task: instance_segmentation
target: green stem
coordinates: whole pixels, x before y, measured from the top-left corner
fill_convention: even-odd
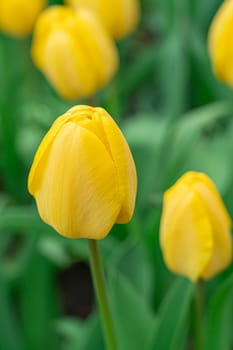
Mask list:
[[[102,324],[107,350],[117,350],[116,340],[115,335],[110,309],[107,292],[106,290],[106,286],[103,268],[98,248],[97,242],[96,240],[88,239],[89,251],[90,257],[90,261],[92,276],[94,284],[95,290],[96,295],[99,307]]]
[[[193,323],[193,338],[195,347],[193,348],[196,350],[204,350],[204,346],[203,327],[203,285],[201,281],[197,281],[196,288],[194,296],[194,307],[193,312],[194,316]]]

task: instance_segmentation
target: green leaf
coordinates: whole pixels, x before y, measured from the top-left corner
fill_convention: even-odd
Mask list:
[[[101,326],[99,318],[96,314],[92,314],[87,320],[83,321],[78,319],[72,318],[64,318],[60,319],[55,322],[55,332],[59,335],[61,347],[61,350],[72,350],[76,349],[85,350],[93,350],[93,348],[96,350],[104,350],[104,342],[102,334]]]
[[[99,317],[95,317],[95,315],[90,321],[90,323],[88,327],[87,334],[85,341],[84,350],[93,350],[93,348],[96,350],[101,350],[105,349],[104,344],[104,340],[103,336],[101,323],[99,319]]]
[[[57,313],[57,301],[55,287],[55,270],[53,265],[46,259],[37,253],[36,244],[31,252],[31,256],[24,275],[21,281],[21,290],[20,296],[23,333],[25,338],[26,345],[26,349],[30,349],[39,350],[47,348],[54,348],[54,343],[53,334],[51,333],[52,327],[52,321]]]
[[[204,132],[215,125],[219,121],[228,118],[231,114],[232,104],[227,102],[217,102],[204,107],[196,109],[184,115],[178,122],[174,124],[174,127],[171,131],[170,135],[171,135],[169,147],[169,152],[166,154],[169,158],[166,174],[168,174],[165,178],[165,189],[172,184],[182,172],[186,170],[187,164],[195,149],[197,144]]]
[[[194,284],[187,280],[182,278],[178,278],[173,284],[171,288],[168,292],[164,300],[161,305],[158,316],[158,321],[157,330],[149,341],[146,350],[179,350],[183,348],[186,339],[188,328],[188,324],[187,319],[191,301],[192,299],[195,286]]]
[[[10,297],[8,285],[4,277],[0,274],[0,328],[1,332],[0,341],[0,349],[9,350],[23,350],[24,348],[22,344],[22,340],[13,310],[12,306],[10,302]]]
[[[115,251],[111,253],[111,257],[108,261],[108,266],[109,266],[118,271],[128,280],[137,291],[142,296],[146,299],[150,298],[152,293],[153,283],[153,270],[145,250],[140,242],[133,240],[129,237],[119,245]],[[137,272],[135,275],[135,270]]]
[[[62,318],[60,319],[55,321],[55,331],[58,335],[60,340],[61,348],[62,349],[70,350],[78,348],[83,349],[84,345],[84,341],[86,336],[84,323],[81,321],[75,318]]]
[[[68,253],[67,249],[63,241],[63,240],[58,239],[61,238],[54,235],[54,237],[46,236],[40,239],[39,241],[38,248],[40,252],[50,260],[54,262],[57,266],[64,267],[68,266],[71,262],[71,258]]]
[[[233,312],[233,273],[228,278],[221,283],[212,297],[208,306],[206,317],[205,322],[206,320],[206,337],[205,350],[228,350],[232,349],[232,334]]]
[[[155,316],[143,297],[123,275],[116,271],[112,271],[109,277],[110,295],[111,304],[113,316],[115,323],[116,330],[119,349],[124,350],[134,349],[135,350],[142,350],[151,327],[155,322]]]
[[[160,48],[159,57],[159,61],[156,67],[158,69],[157,73],[159,81],[159,85],[162,92],[161,98],[163,102],[163,107],[162,112],[166,115],[173,117],[179,117],[182,112],[186,109],[188,74],[187,50],[185,41],[186,37],[186,33],[182,30],[176,28],[176,30],[171,32],[163,43]],[[172,78],[172,84],[171,81],[171,76]],[[174,66],[174,61],[176,63]]]
[[[231,157],[232,152],[232,148],[230,144],[230,140],[232,140],[232,133],[228,135],[228,133],[224,131],[219,133],[211,138],[202,138],[195,147],[190,158],[187,163],[189,169],[196,169],[204,172],[209,175],[216,185],[221,194],[228,193],[229,189],[227,188],[231,187],[233,175],[233,170],[231,164],[229,160]]]
[[[55,231],[49,226],[43,223],[43,222],[40,218],[35,206],[19,206],[15,207],[7,207],[1,210],[0,221],[0,231],[15,232],[15,231],[26,232],[31,234],[31,232],[39,232],[41,235],[41,232],[51,233]]]
[[[153,74],[154,66],[155,68],[156,59],[158,52],[158,48],[157,44],[152,46],[144,47],[139,54],[135,55],[134,59],[131,64],[121,68],[118,74],[117,78],[119,82],[119,93],[122,100],[127,98],[143,84],[146,80],[151,79],[151,74]],[[122,85],[122,80],[124,82]]]
[[[9,91],[7,91],[6,97],[3,103],[0,107],[0,121],[1,137],[2,161],[1,165],[5,183],[8,191],[13,197],[20,201],[21,201],[28,197],[28,195],[25,184],[26,180],[26,171],[20,158],[18,152],[16,145],[16,138],[18,131],[20,123],[19,122],[17,113],[15,111],[15,107],[18,103],[18,95],[21,84],[17,80],[16,86],[10,86]],[[14,94],[10,93],[14,88]],[[16,179],[16,173],[17,175],[17,182]]]
[[[158,115],[154,114],[140,114],[124,123],[124,132],[132,150],[137,170],[139,186],[137,196],[138,207],[148,207],[151,203],[151,198],[154,193],[156,194],[160,187],[161,178],[164,176],[163,171],[164,160],[163,147],[164,141],[167,133],[168,123],[165,119],[160,119]]]

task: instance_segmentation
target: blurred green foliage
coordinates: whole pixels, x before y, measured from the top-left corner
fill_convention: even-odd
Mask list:
[[[121,60],[119,72],[111,84],[87,101],[76,101],[105,107],[121,126],[131,147],[137,167],[139,184],[136,210],[133,220],[127,225],[117,225],[105,240],[99,242],[107,277],[112,311],[121,350],[176,350],[189,349],[192,345],[192,315],[191,306],[194,289],[193,284],[168,272],[163,263],[159,246],[158,233],[163,192],[181,175],[188,170],[204,171],[214,180],[230,212],[233,217],[233,168],[231,162],[233,151],[233,112],[232,91],[216,80],[211,69],[208,55],[206,37],[211,19],[220,4],[220,0],[191,1],[177,0],[141,0],[142,17],[138,30],[128,38],[118,42]],[[33,200],[27,192],[27,175],[37,146],[53,121],[72,105],[61,100],[34,67],[30,57],[30,38],[20,40],[0,34],[0,66],[1,78],[0,101],[0,309],[0,350],[39,350],[43,349],[80,350],[104,350],[104,344],[98,313],[92,303],[90,312],[85,320],[66,312],[67,298],[62,298],[62,287],[59,283],[59,275],[69,270],[70,266],[78,262],[88,262],[88,252],[85,240],[72,241],[61,237],[40,220]],[[204,315],[203,328],[205,335],[205,350],[229,350],[233,348],[231,327],[233,319],[233,279],[232,267],[205,285]],[[87,288],[82,280],[73,276],[73,283],[77,283],[79,289]],[[76,304],[81,304],[82,300],[77,299]],[[59,1],[51,1],[51,5]]]

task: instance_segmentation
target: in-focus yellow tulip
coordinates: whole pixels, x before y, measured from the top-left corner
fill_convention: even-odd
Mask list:
[[[48,224],[55,228],[61,235],[72,238],[81,238],[102,239],[107,235],[115,223],[127,223],[131,218],[134,210],[137,182],[135,165],[127,143],[121,131],[107,112],[102,108],[80,105],[72,108],[56,120],[38,148],[29,176],[28,183],[29,191],[35,198],[40,216]]]
[[[123,37],[132,32],[136,28],[139,18],[139,0],[66,0],[67,4],[77,8],[78,9],[85,6],[93,11],[98,15],[109,32],[114,38],[118,39]]]
[[[196,172],[189,172],[184,175],[169,189],[165,192],[160,231],[160,239],[162,251],[165,262],[169,269],[178,274],[186,276],[195,281],[200,278],[205,279],[209,279],[229,265],[232,258],[232,242],[230,230],[232,225],[231,220],[218,193],[216,188],[212,182],[205,174]]]
[[[233,87],[233,44],[232,40],[233,26],[233,0],[225,0],[222,4],[215,16],[211,24],[208,36],[208,40],[210,57],[212,62],[213,69],[218,79]]]
[[[96,16],[93,15],[90,11],[83,9],[76,11],[72,8],[64,6],[52,6],[42,13],[39,17],[36,26],[32,46],[32,56],[35,64],[44,74],[59,94],[66,99],[71,100],[83,97],[88,97],[95,93],[97,89],[103,87],[112,77],[117,69],[118,61],[118,56],[116,46]]]
[[[13,36],[18,37],[23,37],[28,35],[32,32],[36,19],[45,6],[46,6],[47,0],[0,0],[0,30],[5,32]]]

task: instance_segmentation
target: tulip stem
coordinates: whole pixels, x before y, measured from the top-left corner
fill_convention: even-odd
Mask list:
[[[102,323],[103,331],[107,348],[107,350],[117,350],[116,339],[111,315],[109,302],[106,287],[106,283],[102,264],[98,247],[96,240],[88,239],[90,262],[92,277],[94,284],[95,291],[99,307],[100,315]]]
[[[193,311],[194,315],[193,324],[193,338],[195,347],[193,348],[196,350],[204,350],[203,326],[203,283],[202,281],[198,281],[196,285],[194,297],[194,306]]]

